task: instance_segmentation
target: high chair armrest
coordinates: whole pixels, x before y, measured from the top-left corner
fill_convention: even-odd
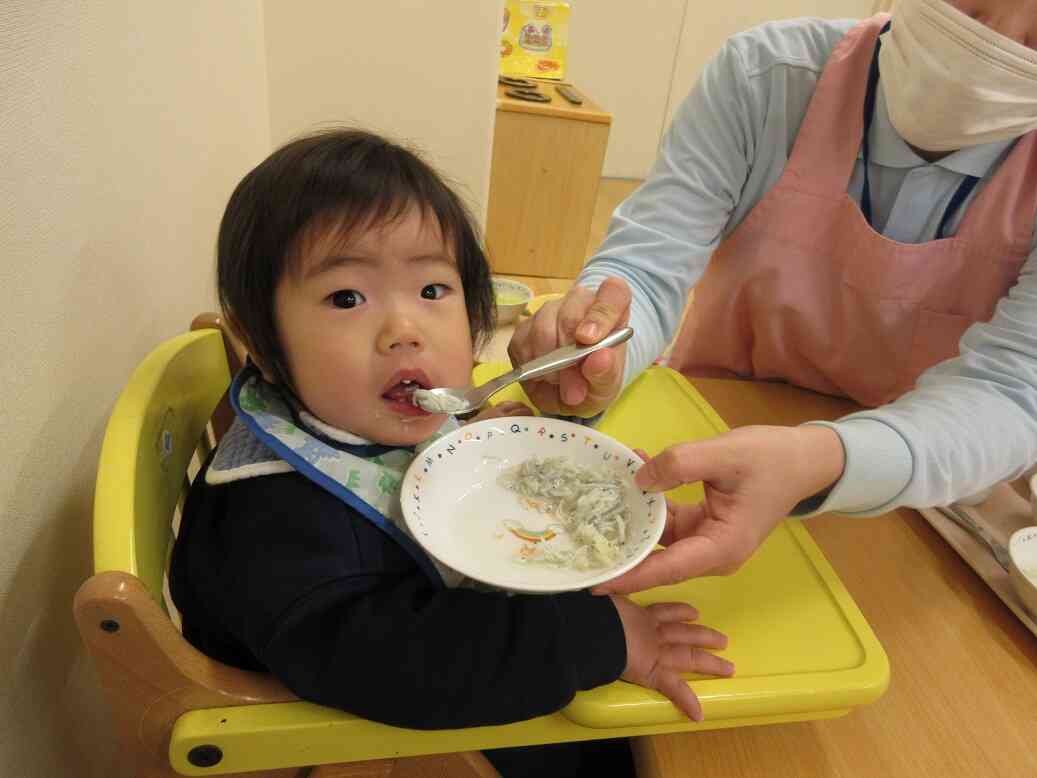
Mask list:
[[[82,585],[75,596],[73,609],[77,626],[97,668],[117,724],[129,740],[164,763],[172,723],[184,712],[198,707],[254,704],[290,701],[299,699],[270,676],[236,669],[215,661],[194,649],[182,636],[139,579],[123,571],[106,571],[93,576]]]

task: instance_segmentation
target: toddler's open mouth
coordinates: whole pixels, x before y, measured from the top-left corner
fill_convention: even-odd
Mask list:
[[[392,411],[405,416],[426,416],[430,415],[427,411],[415,405],[412,401],[413,392],[418,388],[427,389],[432,385],[428,377],[421,370],[403,370],[393,375],[382,394],[382,398],[386,401]]]

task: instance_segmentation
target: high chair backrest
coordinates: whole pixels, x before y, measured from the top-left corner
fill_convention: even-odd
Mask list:
[[[188,466],[200,442],[204,452],[211,443],[206,428],[231,379],[221,332],[210,329],[186,333],[162,344],[137,367],[118,400],[109,421],[101,453],[95,497],[94,554],[96,573],[113,570],[129,573],[140,579],[156,602],[162,604],[163,575],[171,539],[173,514],[185,491]]]
[[[136,778],[171,778],[186,771],[196,774],[248,775],[257,778],[385,778],[448,775],[459,778],[500,778],[480,753],[432,743],[406,758],[372,758],[357,755],[353,746],[382,741],[391,729],[377,724],[369,735],[345,739],[334,754],[314,761],[327,763],[310,769],[314,737],[292,735],[300,725],[352,719],[347,714],[302,703],[273,677],[226,666],[196,651],[181,635],[164,609],[163,582],[173,536],[174,516],[188,488],[193,455],[205,457],[234,417],[225,398],[231,375],[243,363],[244,351],[215,314],[203,314],[192,323],[192,331],[162,343],[139,364],[121,393],[109,419],[98,468],[94,509],[94,575],[81,586],[74,601],[75,620],[103,685],[122,742],[124,758],[134,764]],[[224,726],[194,742],[189,717],[217,708],[223,710],[220,721],[235,721],[236,734],[225,740]],[[328,764],[343,759],[349,765]]]

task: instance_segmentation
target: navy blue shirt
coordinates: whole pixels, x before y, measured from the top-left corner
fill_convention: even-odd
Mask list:
[[[185,639],[212,658],[245,669],[270,672],[301,698],[388,724],[422,729],[449,728],[507,723],[550,713],[564,707],[577,692],[616,680],[626,665],[626,644],[621,622],[609,598],[578,592],[547,596],[437,588],[394,540],[335,497],[297,473],[260,476],[221,485],[205,484],[206,464],[189,492],[170,566],[170,591],[182,616]]]

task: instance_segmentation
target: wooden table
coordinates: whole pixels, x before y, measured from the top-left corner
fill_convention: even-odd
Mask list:
[[[706,778],[1026,778],[1037,775],[1037,640],[926,522],[914,510],[900,509],[874,518],[852,518],[826,515],[806,520],[806,526],[854,598],[886,650],[891,664],[891,684],[884,697],[839,719],[639,738],[634,746],[640,778],[688,776]],[[693,383],[731,427],[753,424],[796,424],[809,419],[833,419],[855,409],[850,402],[779,384],[698,378]],[[537,287],[534,279],[523,279],[539,293],[561,289]]]

